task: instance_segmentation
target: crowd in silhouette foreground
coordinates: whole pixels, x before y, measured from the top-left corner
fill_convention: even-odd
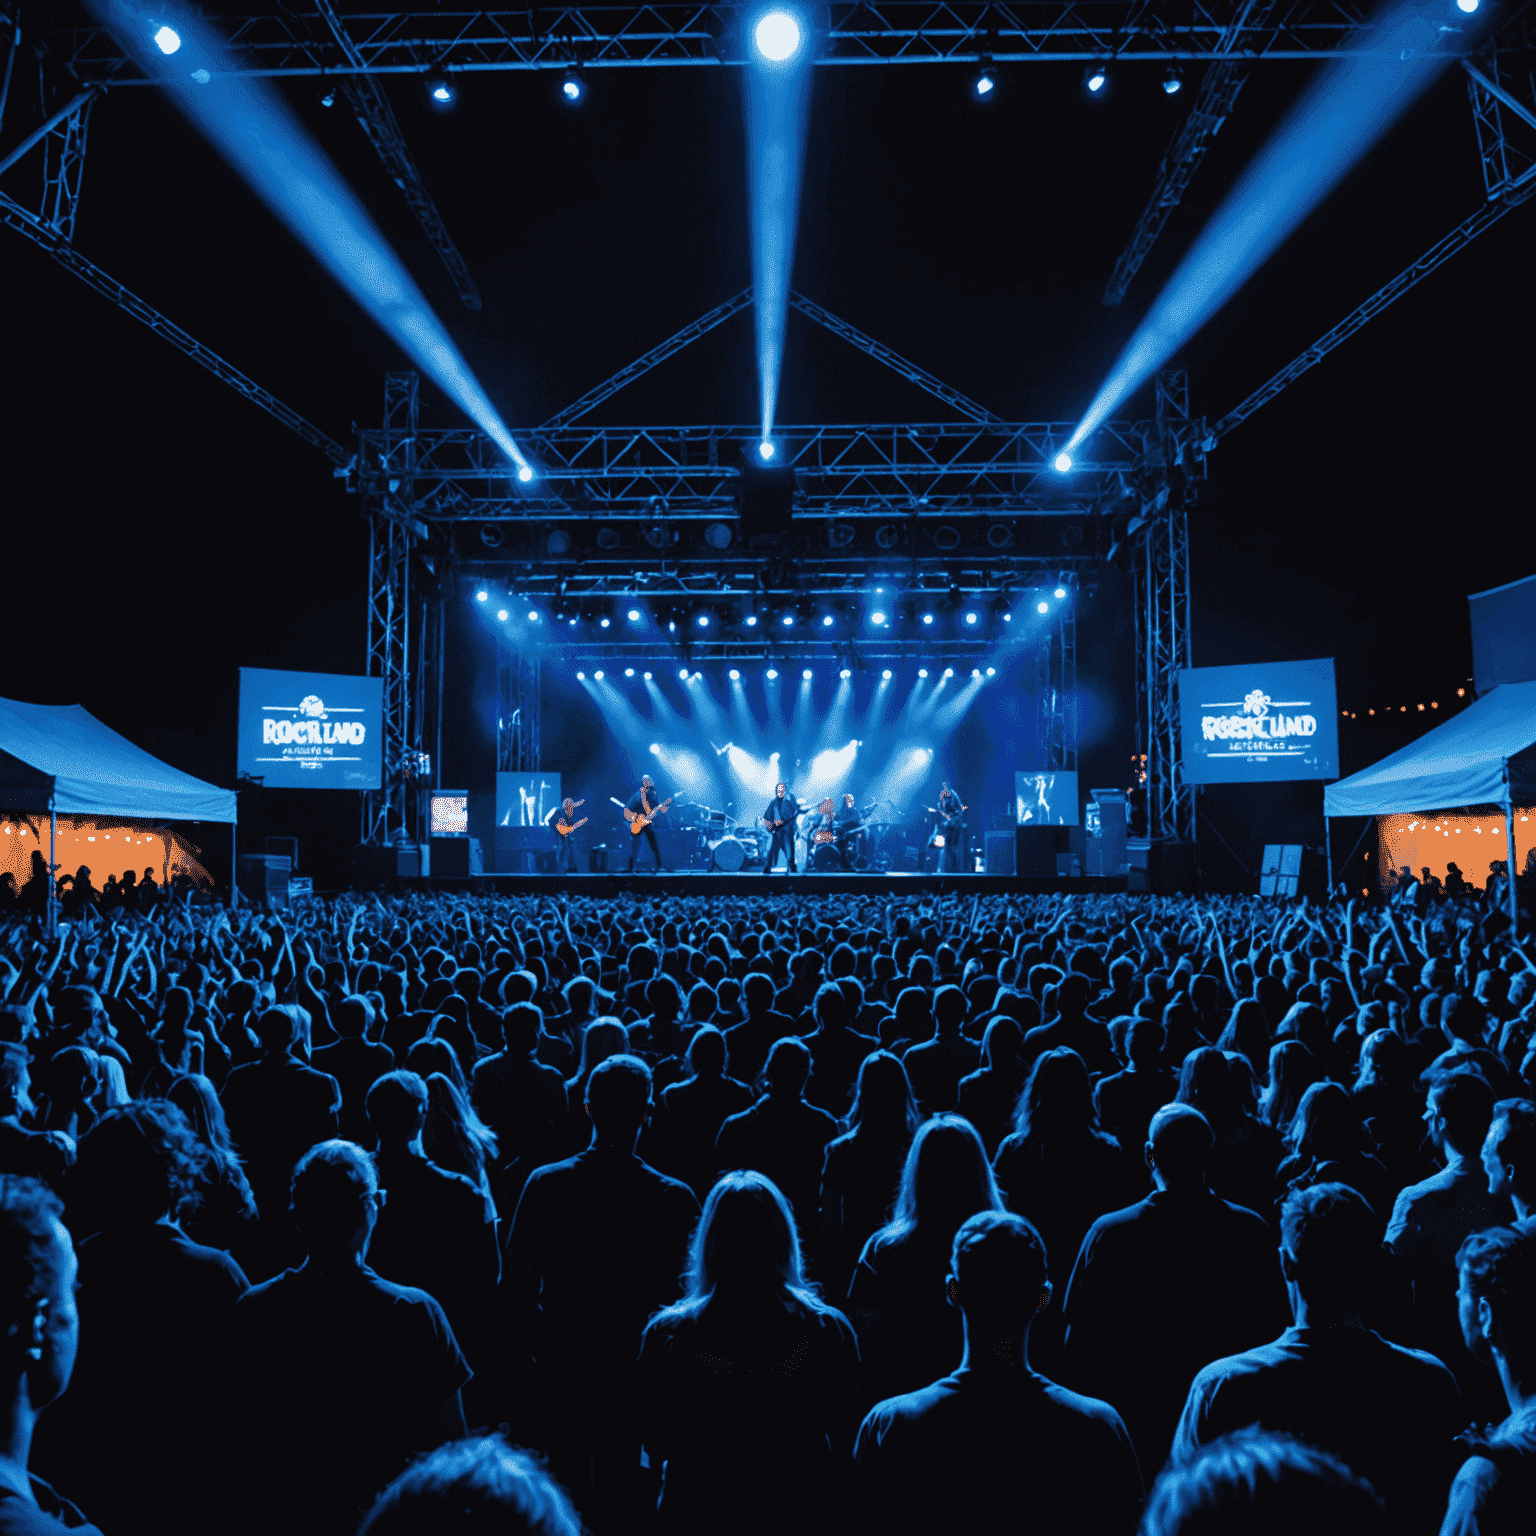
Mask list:
[[[53,940],[33,915],[0,927],[0,1313],[5,1338],[0,1536],[59,1532],[419,1536],[446,1531],[649,1533],[1028,1531],[1194,1536],[1326,1530],[1496,1536],[1536,1526],[1536,968],[1484,895],[1399,906],[1170,897],[950,897],[893,901],[798,893],[757,898],[340,897],[277,915],[164,897],[143,910],[82,908]]]

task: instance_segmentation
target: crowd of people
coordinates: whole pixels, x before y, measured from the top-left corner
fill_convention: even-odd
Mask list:
[[[281,912],[232,911],[191,897],[74,906],[54,938],[37,912],[0,914],[0,1315],[5,1339],[0,1534],[293,1531],[301,1536],[418,1536],[444,1530],[661,1533],[1031,1528],[1167,1536],[1328,1528],[1470,1536],[1529,1530],[1536,1500],[1536,968],[1495,903],[1479,892],[1422,904],[1128,896],[869,897],[798,892],[752,897],[341,896]]]

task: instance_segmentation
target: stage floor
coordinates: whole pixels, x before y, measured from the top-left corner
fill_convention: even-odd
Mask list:
[[[1108,894],[1127,890],[1125,878],[1057,877],[1053,879],[1002,875],[921,873],[908,871],[876,873],[821,872],[791,876],[782,869],[766,875],[761,870],[732,873],[638,869],[635,873],[555,874],[503,874],[400,881],[398,887],[409,890],[464,891],[504,894],[552,894],[562,892],[585,896],[612,896],[641,894],[729,894],[740,895],[841,893],[878,897],[883,894],[1042,894],[1051,892]]]

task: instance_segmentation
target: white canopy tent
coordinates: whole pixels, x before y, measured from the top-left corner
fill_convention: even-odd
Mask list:
[[[50,706],[0,699],[0,807],[20,812],[47,813],[50,818],[49,866],[56,866],[57,815],[64,814],[221,822],[236,825],[236,794],[201,781],[162,762],[98,720],[80,705]],[[53,918],[52,884],[50,880],[50,926]]]
[[[1375,816],[1493,804],[1504,807],[1509,871],[1515,875],[1514,805],[1536,801],[1536,681],[1502,684],[1418,740],[1354,775],[1324,788],[1324,817]],[[1513,878],[1508,890],[1512,923],[1517,917]]]

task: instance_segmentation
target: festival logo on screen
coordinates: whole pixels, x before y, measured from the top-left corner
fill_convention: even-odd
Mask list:
[[[320,770],[325,763],[361,761],[360,755],[348,749],[361,747],[366,740],[367,728],[363,721],[352,717],[367,713],[363,707],[327,706],[317,694],[307,694],[296,705],[262,704],[262,744],[283,749],[277,757],[259,760],[288,763],[305,770]]]
[[[1274,757],[1283,758],[1309,755],[1307,739],[1316,735],[1319,726],[1310,700],[1274,700],[1262,688],[1254,688],[1240,700],[1201,704],[1201,730],[1205,742],[1231,742],[1225,752],[1215,751],[1210,756]],[[1238,711],[1234,713],[1213,713],[1217,711]]]

